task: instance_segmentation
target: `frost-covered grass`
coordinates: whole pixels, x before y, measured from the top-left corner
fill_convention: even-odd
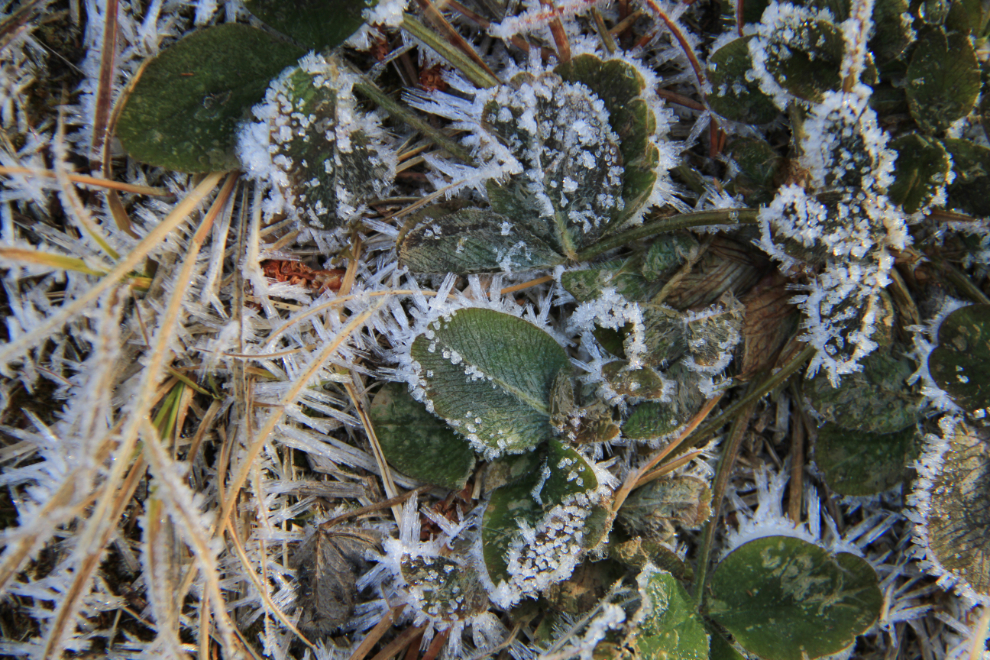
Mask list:
[[[397,639],[395,654],[419,644],[428,657],[537,657],[535,616],[506,613],[571,573],[580,556],[570,548],[593,504],[606,499],[655,453],[650,444],[618,439],[584,450],[603,488],[559,506],[536,527],[525,526],[506,557],[517,581],[488,586],[492,606],[456,616],[429,607],[427,589],[403,576],[400,564],[411,557],[434,567],[457,546],[462,566],[481,563],[477,532],[486,496],[478,473],[458,496],[429,487],[349,520],[383,540],[371,569],[350,586],[363,593],[347,622],[322,639],[298,634],[302,603],[295,552],[321,522],[379,504],[422,485],[386,465],[367,411],[381,381],[405,381],[418,399],[425,395],[409,346],[438,320],[472,306],[509,313],[543,329],[568,352],[582,386],[623,413],[638,397],[616,393],[602,374],[608,358],[591,331],[632,326],[625,345],[630,369],[641,366],[647,350],[642,307],[609,288],[593,302],[578,303],[560,284],[561,272],[471,276],[414,276],[397,264],[395,245],[411,202],[429,196],[483,202],[486,182],[527,175],[540,200],[566,205],[577,184],[566,178],[562,191],[548,190],[538,164],[580,153],[588,169],[605,168],[608,185],[622,188],[617,143],[601,101],[559,118],[557,151],[533,141],[522,163],[498,134],[477,120],[489,102],[504,106],[496,119],[535,132],[534,99],[587,98],[587,89],[549,74],[537,47],[555,44],[542,4],[528,2],[484,33],[460,25],[503,77],[529,72],[527,83],[479,91],[450,71],[448,93],[408,91],[409,106],[445,119],[478,163],[457,163],[382,115],[364,116],[357,128],[382,140],[382,170],[399,172],[394,188],[370,183],[373,203],[356,203],[345,185],[334,191],[345,229],[327,233],[301,223],[277,185],[287,174],[262,148],[264,122],[241,131],[245,173],[181,174],[136,163],[99,134],[140,63],[190,31],[215,23],[252,21],[239,0],[37,2],[32,16],[0,35],[0,245],[5,321],[0,370],[0,656],[368,658]],[[893,158],[862,89],[832,95],[810,113],[800,164],[810,180],[787,188],[759,212],[761,233],[739,228],[741,243],[761,246],[781,270],[800,269],[783,242],[827,250],[821,271],[793,282],[796,302],[805,315],[799,336],[818,350],[811,365],[839,383],[874,349],[880,290],[889,285],[894,252],[909,247],[908,218],[886,198]],[[968,652],[976,618],[970,602],[936,585],[917,560],[903,488],[863,499],[831,495],[802,445],[813,428],[791,388],[758,404],[727,491],[728,526],[715,531],[719,554],[767,533],[789,535],[866,558],[877,572],[885,599],[881,619],[844,658],[957,658]],[[709,159],[709,130],[749,137],[755,129],[715,119],[709,110],[662,101],[655,88],[690,100],[704,86],[669,27],[677,26],[694,49],[704,45],[691,31],[700,11],[664,4],[668,25],[641,17],[618,55],[646,72],[661,177],[630,225],[641,223],[646,212],[741,208],[743,199],[723,190],[717,158],[705,160],[696,179],[667,177],[679,164]],[[586,620],[562,615],[547,638],[548,657],[584,657],[625,620],[617,587]],[[694,341],[683,366],[706,399],[732,387],[732,353],[746,336],[730,325]],[[954,407],[923,365],[952,301],[925,313],[913,337],[923,393],[939,411]],[[583,1],[558,4],[573,52],[605,54]],[[839,216],[856,215],[859,224],[827,225],[825,206],[805,191],[837,186],[843,176]],[[732,297],[692,309],[683,319],[684,329],[736,313]],[[844,73],[862,70],[864,24],[842,25],[853,52],[842,64]],[[710,480],[718,452],[709,445],[677,469]],[[680,558],[696,559],[702,534],[682,529],[669,549]],[[393,29],[401,23],[401,2],[380,2],[373,19]],[[279,96],[274,91],[253,118],[277,123]],[[274,278],[272,262],[303,262],[297,279]],[[498,39],[532,37],[532,56],[508,50]],[[783,108],[788,96],[767,74],[758,83]],[[607,220],[582,208],[571,215],[589,231]],[[347,79],[340,91],[347,112],[361,113]],[[809,12],[774,3],[785,24]],[[593,208],[610,211],[623,201],[610,191]],[[343,269],[339,288],[321,285],[332,268]],[[399,61],[415,69],[437,61],[433,55]],[[351,44],[370,47],[377,34],[364,29]],[[117,31],[115,57],[106,57],[107,29]],[[758,68],[767,54],[755,38],[752,57]],[[618,9],[600,5],[611,26],[619,22]],[[3,17],[29,3],[0,2]],[[985,222],[976,261],[986,262]],[[677,384],[665,379],[665,400],[673,400]],[[756,34],[769,40],[772,15]],[[354,53],[354,60],[371,68],[372,56]],[[126,185],[108,193],[108,178]]]

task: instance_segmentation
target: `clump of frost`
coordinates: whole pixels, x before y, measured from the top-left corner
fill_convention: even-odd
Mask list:
[[[875,112],[868,106],[869,90],[858,85],[852,92],[827,92],[821,104],[815,105],[799,133],[800,165],[809,175],[807,182],[782,187],[769,205],[761,208],[759,215],[761,235],[758,245],[787,269],[801,268],[810,273],[810,282],[803,287],[807,293],[794,298],[804,313],[805,340],[818,350],[810,366],[811,375],[823,367],[834,385],[842,376],[860,370],[859,361],[877,347],[872,338],[880,307],[879,292],[890,283],[889,273],[894,263],[890,250],[903,250],[910,242],[905,213],[886,196],[891,183],[895,153],[886,147],[889,137],[877,124]]]

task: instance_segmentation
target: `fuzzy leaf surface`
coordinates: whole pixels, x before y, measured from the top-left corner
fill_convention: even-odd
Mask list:
[[[990,452],[986,430],[973,429],[960,422],[949,441],[949,448],[942,457],[942,465],[930,488],[931,496],[930,510],[925,521],[929,538],[928,552],[941,568],[957,579],[961,579],[980,596],[990,595],[990,552],[985,541],[990,530]]]
[[[261,99],[270,80],[305,53],[302,49],[258,29],[239,24],[229,23],[197,31],[166,49],[147,66],[122,111],[117,126],[117,135],[130,155],[141,162],[184,172],[224,171],[237,168],[240,164],[234,153],[236,130],[250,108]]]
[[[388,383],[375,396],[368,411],[384,454],[389,463],[401,472],[419,480],[453,490],[461,490],[472,473],[475,463],[474,451],[464,439],[453,432],[444,421],[429,413],[421,403],[412,398],[404,384]]]
[[[879,615],[883,599],[875,573],[868,562],[846,552],[833,557],[820,547],[794,537],[772,536],[751,541],[734,550],[718,564],[712,578],[708,614],[733,634],[745,649],[767,660],[801,660],[833,654],[846,647],[860,634],[869,628]]]
[[[554,381],[560,371],[570,367],[566,352],[550,335],[530,323],[509,314],[486,309],[471,308],[455,311],[451,317],[439,320],[412,342],[411,355],[421,366],[427,399],[433,404],[435,413],[445,419],[456,430],[467,437],[477,449],[490,457],[505,453],[520,453],[534,448],[551,434],[550,417],[550,393]]]
[[[403,240],[399,248],[400,263],[409,267],[411,271],[419,273],[448,273],[467,274],[500,271],[511,272],[550,268],[564,262],[564,257],[521,224],[513,224],[507,217],[486,209],[466,208],[444,215],[439,212],[426,211],[427,220],[419,223]]]

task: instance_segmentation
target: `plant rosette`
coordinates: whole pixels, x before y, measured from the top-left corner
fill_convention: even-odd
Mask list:
[[[453,121],[451,127],[469,133],[464,142],[476,163],[469,165],[427,155],[435,187],[449,196],[468,187],[487,198],[490,207],[446,211],[439,207],[425,209],[417,225],[399,244],[400,260],[416,272],[510,272],[552,267],[577,258],[577,252],[620,227],[641,222],[644,211],[657,204],[682,205],[673,196],[674,188],[667,172],[677,164],[677,150],[667,138],[671,114],[652,92],[657,77],[630,58],[582,54],[549,70],[532,60],[528,69],[505,74],[509,82],[482,90],[451,80],[468,99],[440,92],[407,95],[407,101],[418,109]]]

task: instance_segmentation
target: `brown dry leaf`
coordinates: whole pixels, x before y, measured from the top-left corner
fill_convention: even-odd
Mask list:
[[[796,307],[789,302],[794,294],[786,288],[787,280],[776,271],[761,280],[742,300],[745,308],[745,313],[742,331],[743,337],[743,349],[738,379],[747,380],[760,371],[771,365],[777,353],[792,334],[799,318]]]
[[[351,618],[358,596],[355,584],[359,576],[371,568],[371,563],[365,559],[366,551],[378,547],[378,540],[365,529],[344,527],[332,529],[319,528],[315,534],[298,549],[292,559],[291,566],[297,570],[299,588],[298,603],[303,612],[298,625],[303,633],[314,638],[324,637]]]
[[[693,269],[669,290],[661,292],[666,294],[664,302],[679,310],[707,306],[716,301],[727,291],[738,296],[757,283],[769,264],[764,256],[742,244],[719,235],[713,241]]]

